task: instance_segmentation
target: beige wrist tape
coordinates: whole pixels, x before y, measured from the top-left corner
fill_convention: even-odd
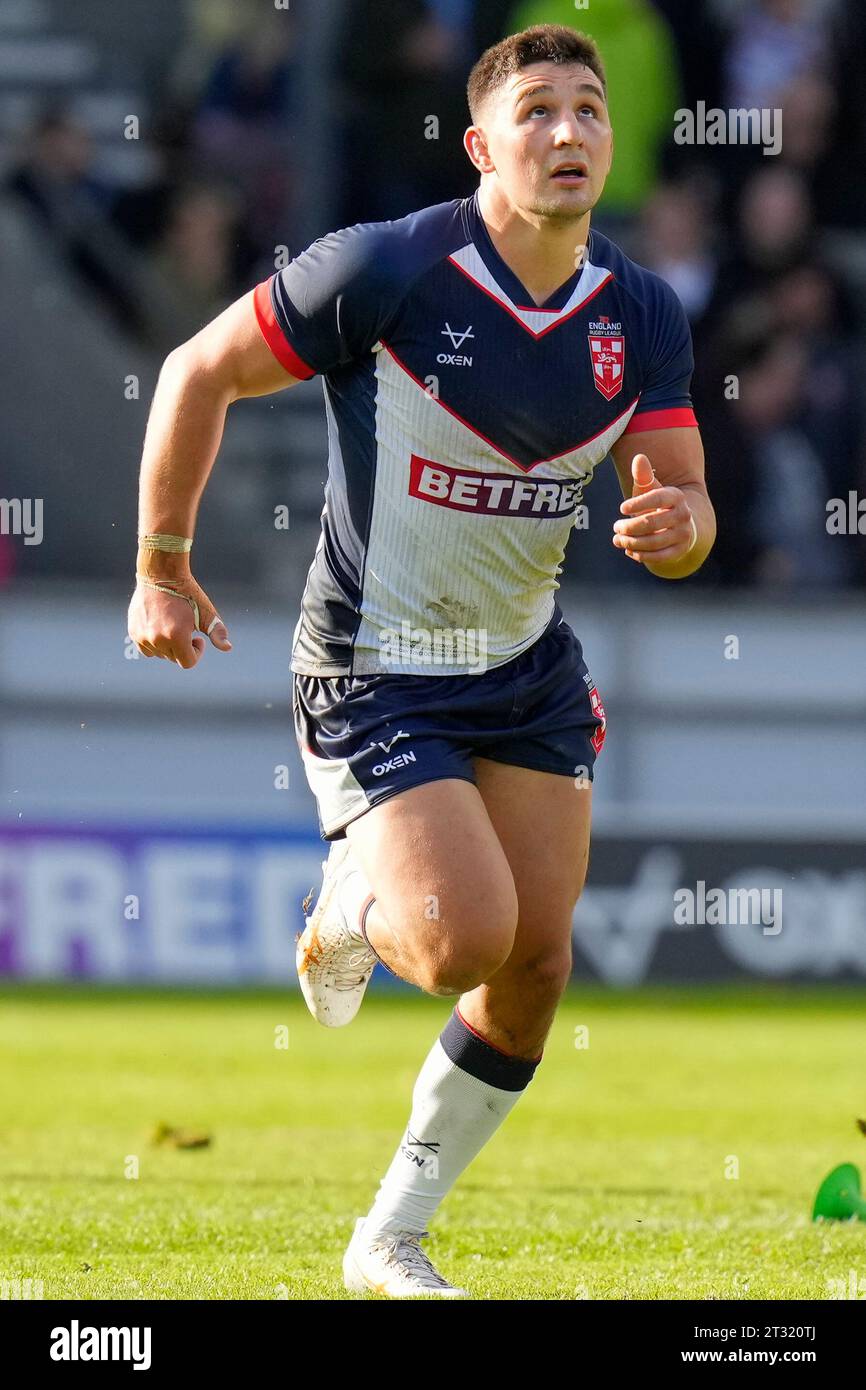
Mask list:
[[[187,553],[192,549],[193,539],[164,533],[154,533],[139,536],[139,546],[143,548],[152,549],[170,553]]]

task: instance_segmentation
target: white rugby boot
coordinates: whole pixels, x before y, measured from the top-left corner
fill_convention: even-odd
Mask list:
[[[352,1237],[343,1258],[343,1276],[345,1289],[356,1293],[373,1291],[391,1298],[470,1298],[468,1291],[451,1285],[434,1267],[419,1242],[430,1234],[426,1231],[418,1235],[407,1232],[380,1232],[366,1237],[364,1233],[365,1218],[357,1219]]]
[[[365,990],[378,958],[366,942],[359,927],[348,923],[339,901],[339,889],[347,874],[357,867],[350,854],[348,838],[332,842],[328,859],[322,863],[323,883],[314,912],[305,918],[306,927],[297,937],[296,963],[301,990],[309,1010],[315,1019],[324,1026],[338,1027],[349,1024],[358,1012]],[[303,904],[305,912],[312,896],[312,892]]]

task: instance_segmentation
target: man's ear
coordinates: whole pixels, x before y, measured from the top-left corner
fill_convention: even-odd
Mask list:
[[[612,164],[614,148],[614,135],[611,129],[611,138],[609,156],[608,166],[607,171],[609,174]]]
[[[488,151],[486,138],[481,126],[470,126],[464,133],[464,147],[474,167],[482,174],[493,172],[495,167]]]

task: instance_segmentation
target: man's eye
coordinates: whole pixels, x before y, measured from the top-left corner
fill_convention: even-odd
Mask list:
[[[583,112],[587,112],[594,117],[596,117],[598,113],[594,107],[587,105],[580,109]]]
[[[537,105],[530,109],[530,115],[534,115],[539,111],[543,114],[547,114],[547,109],[545,106]]]

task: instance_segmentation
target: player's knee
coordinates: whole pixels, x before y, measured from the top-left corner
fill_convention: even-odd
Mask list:
[[[411,941],[416,980],[427,993],[448,995],[462,993],[484,982],[506,962],[513,948],[518,918],[518,901],[512,877],[499,875],[487,882],[449,883],[446,891],[425,898],[423,922],[419,921],[416,907],[411,921],[404,916],[394,933],[405,942]]]
[[[571,943],[569,938],[564,944],[542,950],[527,960],[522,970],[522,995],[527,1001],[532,1000],[543,1006],[556,1001],[562,996],[571,978],[573,963]]]
[[[432,940],[419,969],[421,987],[428,993],[439,995],[455,995],[474,989],[497,973],[508,959],[513,948],[516,915],[512,924],[510,917],[501,917],[497,920],[461,921],[454,932],[447,932]]]
[[[495,941],[472,947],[440,952],[425,961],[419,970],[421,988],[430,994],[449,996],[462,994],[478,987],[498,971],[507,959],[511,948],[511,942],[503,942],[498,945]]]

